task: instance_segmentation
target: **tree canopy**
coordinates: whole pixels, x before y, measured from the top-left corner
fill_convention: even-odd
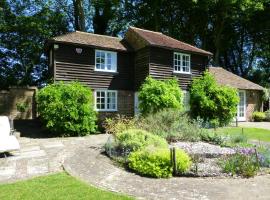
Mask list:
[[[221,66],[243,77],[254,81],[270,88],[270,0],[172,0],[168,1],[164,0],[40,0],[36,1],[30,0],[1,0],[0,5],[0,83],[1,87],[12,85],[40,84],[47,80],[47,65],[43,47],[45,39],[71,31],[78,30],[121,37],[130,25],[161,32],[180,40],[197,46],[214,53],[211,65]]]

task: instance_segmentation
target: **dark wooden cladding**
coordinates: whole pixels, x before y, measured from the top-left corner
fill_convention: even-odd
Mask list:
[[[138,91],[143,82],[148,75],[150,75],[154,78],[161,80],[171,78],[175,76],[178,80],[181,88],[187,90],[193,78],[196,77],[201,76],[205,69],[207,62],[207,57],[195,54],[191,54],[191,74],[185,74],[173,73],[173,50],[166,49],[155,47],[145,47],[134,52],[117,52],[117,73],[103,72],[95,71],[95,50],[91,47],[66,44],[59,44],[59,48],[54,51],[54,59],[55,64],[54,69],[54,77],[55,81],[72,81],[77,80],[89,86],[94,89],[102,88],[106,89],[123,90],[133,90]],[[80,54],[76,52],[76,48],[82,48],[82,52]]]
[[[149,74],[154,78],[158,79],[159,80],[163,80],[168,79],[173,77],[177,77],[179,84],[179,85],[182,89],[187,90],[190,85],[193,78],[201,76],[205,70],[207,62],[207,58],[208,57],[194,54],[191,54],[191,74],[187,74],[175,73],[173,71],[173,50],[164,49],[155,47],[151,47],[150,54]]]
[[[134,61],[134,87],[135,91],[138,91],[145,79],[149,74],[149,67],[150,53],[150,49],[147,47],[146,47],[136,51]]]
[[[88,47],[82,47],[74,45],[60,44],[58,49],[55,52],[55,81],[72,81],[76,80],[81,82],[89,86],[93,89],[104,88],[108,89],[123,90],[133,90],[134,80],[134,66],[133,57],[132,53],[128,52],[117,52],[117,73],[101,72],[95,71],[95,49]],[[80,54],[76,53],[76,48],[82,48],[82,53]]]

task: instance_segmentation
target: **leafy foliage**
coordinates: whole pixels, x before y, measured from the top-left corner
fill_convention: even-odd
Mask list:
[[[93,109],[93,100],[92,93],[90,89],[76,82],[66,84],[62,83],[58,83],[52,84],[40,90],[37,95],[38,112],[39,112],[41,118],[46,125],[49,130],[55,133],[60,136],[80,136],[89,134],[95,132],[96,128],[96,113]]]
[[[173,172],[172,166],[170,158],[170,153],[169,149],[155,148],[147,148],[142,150],[133,152],[129,155],[128,159],[129,161],[129,168],[133,170],[142,175],[147,176],[158,178],[167,178],[172,176],[172,172]],[[179,173],[183,173],[187,171],[191,165],[191,160],[189,156],[183,151],[181,150],[177,150],[176,152],[177,164],[177,169]]]
[[[265,113],[265,120],[269,122],[270,122],[270,110],[267,110]]]
[[[134,129],[136,128],[135,123],[136,120],[134,118],[130,118],[123,115],[117,115],[116,117],[110,118],[106,118],[105,120],[104,127],[106,131],[106,133],[117,135],[115,134],[120,133],[129,129]]]
[[[195,118],[199,117],[206,121],[211,121],[209,122],[221,126],[227,125],[235,116],[237,111],[237,105],[239,101],[239,97],[237,95],[237,91],[231,87],[218,85],[216,81],[213,76],[209,72],[205,72],[203,77],[198,78],[193,81],[190,92],[191,96],[191,101],[190,99],[191,107],[191,113]]]
[[[214,144],[220,145],[224,144],[224,139],[220,134],[219,136],[216,132],[207,130],[208,129],[203,129],[203,131],[201,131],[200,136],[200,140],[203,141]]]
[[[270,149],[268,148],[267,148],[262,147],[258,149],[258,156],[259,162],[261,167],[265,167],[270,168]]]
[[[222,162],[221,163],[222,169],[223,167],[224,172],[229,173],[232,175],[240,175],[247,178],[255,176],[259,168],[259,166],[257,162],[256,157],[253,153],[251,154],[242,153],[238,153],[226,159]]]
[[[45,40],[56,35],[62,34],[67,32],[67,25],[68,23],[65,17],[58,11],[50,8],[42,1],[36,1],[35,3],[32,1],[26,0],[22,2],[20,0],[10,1],[5,0],[0,2],[0,22],[0,70],[0,88],[6,88],[11,85],[40,85],[46,83],[50,77],[49,75],[46,56],[44,54],[44,46]]]
[[[116,139],[118,142],[118,143],[120,149],[126,149],[124,150],[130,152],[134,151],[139,150],[148,146],[161,147],[168,147],[167,141],[163,139],[158,136],[146,131],[138,129],[130,129],[123,132],[119,133],[116,134]]]
[[[252,113],[252,119],[256,122],[260,122],[265,120],[266,118],[266,114],[263,112],[256,112],[258,111]]]
[[[154,134],[166,139],[168,141],[184,140],[185,141],[195,141],[199,140],[200,136],[200,132],[202,131],[198,125],[195,121],[190,120],[189,116],[180,111],[173,109],[165,109],[156,113],[148,115],[148,116],[140,118],[137,122],[137,127],[148,131],[154,133]]]
[[[182,101],[183,95],[181,90],[176,79],[172,79],[163,81],[156,80],[148,76],[140,89],[138,97],[140,102],[139,106],[140,112],[144,115],[151,113],[154,113],[160,110],[168,108],[182,109],[183,105],[182,106]]]

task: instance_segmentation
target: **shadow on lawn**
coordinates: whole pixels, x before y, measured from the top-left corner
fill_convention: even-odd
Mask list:
[[[15,130],[21,133],[21,137],[38,138],[46,138],[53,137],[55,136],[46,130],[46,129],[42,124],[39,119],[26,120],[16,119],[14,121],[14,126]]]

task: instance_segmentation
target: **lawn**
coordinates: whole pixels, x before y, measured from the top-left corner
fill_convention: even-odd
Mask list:
[[[110,192],[101,190],[91,186],[70,176],[65,173],[59,173],[51,175],[48,176],[40,177],[29,180],[16,182],[16,183],[0,185],[0,199],[7,200],[85,200],[97,199],[102,200],[129,200],[133,199],[133,198]]]
[[[257,128],[247,128],[243,127],[243,134],[246,135],[247,139],[252,140],[256,140],[261,141],[270,142],[270,130],[263,129]],[[242,127],[232,127],[228,128],[219,128],[216,130],[218,134],[227,135],[239,134],[242,133]]]

